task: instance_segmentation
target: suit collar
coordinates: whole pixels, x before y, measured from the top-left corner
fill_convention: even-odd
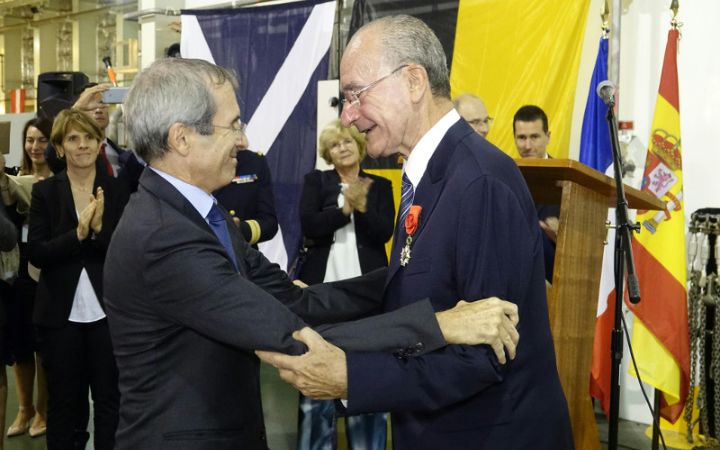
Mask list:
[[[412,150],[404,167],[404,171],[414,188],[418,186],[435,151],[439,148],[439,144],[452,126],[460,120],[460,117],[456,110],[451,109],[423,135]]]
[[[66,168],[50,177],[47,179],[57,182],[67,183],[69,186],[69,179]],[[93,185],[95,190],[99,186],[103,186],[105,179],[106,181],[109,177],[106,173],[96,170],[96,173]]]
[[[156,172],[152,170],[144,170],[139,181],[139,185],[149,192],[167,203],[197,224],[206,228],[211,232],[208,225],[198,211],[175,187]]]
[[[66,205],[68,213],[71,213],[71,216],[76,218],[80,211],[77,211],[74,201],[71,186],[66,168],[48,179],[53,183],[58,184],[57,191],[62,198],[62,204]],[[96,175],[93,184],[93,196],[97,190],[97,187],[105,185],[104,180],[108,177],[99,171],[96,171]]]
[[[140,189],[143,189],[167,203],[172,207],[180,212],[180,214],[192,221],[194,224],[212,235],[213,239],[222,249],[222,246],[208,224],[195,207],[181,193],[178,189],[156,172],[153,170],[144,170],[139,180]],[[244,274],[243,266],[239,262],[245,253],[245,249],[240,242],[243,239],[238,229],[233,223],[232,219],[227,213],[224,208],[220,208],[225,218],[235,253],[237,262],[235,266]],[[223,253],[227,255],[227,252],[223,249]]]
[[[159,175],[174,187],[197,211],[204,219],[209,212],[215,200],[213,196],[205,192],[200,188],[175,177],[172,175],[156,168],[151,167],[150,170]]]
[[[413,242],[418,242],[443,190],[452,158],[456,149],[462,140],[474,131],[465,121],[459,120],[452,125],[441,140],[427,164],[427,168],[415,190],[413,204],[422,206],[417,229],[413,237]],[[388,283],[400,267],[399,262],[400,251],[404,247],[407,236],[403,224],[397,223],[395,231],[387,281]]]
[[[126,152],[126,150],[121,147],[114,142],[110,139],[106,137],[104,141],[105,141],[107,145],[111,147],[118,155],[119,156]]]

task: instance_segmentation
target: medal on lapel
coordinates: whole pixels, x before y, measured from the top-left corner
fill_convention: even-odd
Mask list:
[[[408,213],[405,219],[405,230],[407,235],[404,247],[401,249],[400,258],[400,265],[404,267],[410,262],[411,256],[411,249],[413,241],[413,237],[416,231],[419,221],[420,214],[422,209],[421,205],[411,205]]]

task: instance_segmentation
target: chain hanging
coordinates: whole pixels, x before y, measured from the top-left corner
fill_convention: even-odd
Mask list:
[[[688,318],[690,345],[690,394],[686,400],[684,417],[687,424],[687,441],[693,443],[692,430],[700,423],[700,428],[706,436],[720,437],[720,310],[716,307],[720,306],[720,284],[715,263],[720,252],[720,210],[712,209],[705,209],[694,212],[689,226],[688,249]],[[704,444],[718,449],[717,439],[707,438]],[[699,419],[692,423],[694,407],[699,410]],[[695,388],[699,391],[696,404],[693,403]],[[707,389],[712,379],[712,393]],[[708,316],[712,317],[712,323],[708,324]],[[714,401],[708,401],[711,394]],[[709,358],[706,351],[710,352]]]

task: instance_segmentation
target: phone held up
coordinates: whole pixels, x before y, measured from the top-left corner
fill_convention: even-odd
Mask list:
[[[123,103],[126,96],[129,90],[129,87],[111,87],[102,93],[102,99],[103,103],[108,104],[118,104]]]

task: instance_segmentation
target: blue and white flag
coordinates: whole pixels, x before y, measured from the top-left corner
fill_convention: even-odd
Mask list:
[[[276,209],[280,230],[272,240],[260,244],[260,248],[269,259],[284,268],[297,256],[301,235],[299,216],[299,202],[304,175],[315,167],[316,147],[317,81],[327,79],[330,46],[333,32],[336,1],[316,0],[218,10],[186,10],[182,12],[181,53],[183,57],[203,59],[232,70],[237,74],[240,84],[237,95],[243,121],[248,123],[247,134],[251,150],[265,153],[272,176]]]
[[[579,158],[580,162],[603,173],[612,164],[612,152],[608,127],[606,119],[607,107],[602,100],[596,93],[597,85],[608,78],[608,41],[607,37],[601,37],[595,65],[591,79],[582,126]]]

